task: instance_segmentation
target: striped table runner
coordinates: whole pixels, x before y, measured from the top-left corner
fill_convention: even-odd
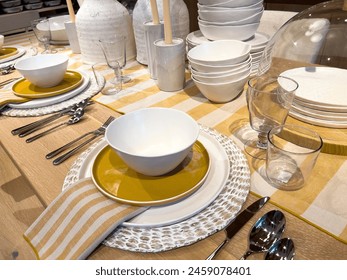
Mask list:
[[[305,187],[297,191],[289,192],[278,190],[267,183],[264,177],[264,162],[258,162],[248,159],[252,170],[252,180],[251,192],[260,196],[271,196],[270,202],[290,212],[347,244],[347,205],[346,201],[347,195],[347,156],[336,155],[321,153],[309,181]],[[240,131],[236,129],[248,123],[248,112],[244,93],[235,100],[224,104],[215,104],[208,101],[199,91],[187,72],[187,82],[184,90],[177,92],[161,92],[154,81],[150,79],[147,67],[139,64],[135,61],[127,62],[124,74],[131,76],[132,82],[123,86],[123,90],[116,95],[96,95],[94,100],[121,113],[127,113],[140,108],[157,106],[174,108],[184,111],[193,117],[197,122],[215,129],[222,133],[231,137],[242,150],[243,144]],[[68,49],[67,52],[70,56],[70,68],[77,69],[90,69],[90,65],[83,65],[79,55],[73,54]],[[12,44],[28,45],[28,35],[22,34],[5,38],[5,43]]]

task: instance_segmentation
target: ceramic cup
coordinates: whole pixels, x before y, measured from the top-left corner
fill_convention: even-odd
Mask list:
[[[64,23],[66,32],[69,42],[71,49],[73,53],[81,53],[77,34],[76,27],[75,23],[71,21],[67,21],[65,22]]]
[[[157,72],[156,63],[155,48],[154,43],[155,41],[163,38],[164,36],[164,27],[163,23],[155,24],[154,25],[152,21],[148,21],[144,23],[145,42],[146,44],[146,51],[147,55],[148,67],[149,72],[152,79],[157,79]]]
[[[166,44],[163,39],[156,40],[154,43],[155,47],[157,74],[158,87],[164,91],[177,91],[183,89],[185,85],[185,45],[183,39],[179,38],[173,38],[172,44]]]
[[[288,191],[301,189],[307,181],[311,172],[314,167],[323,144],[321,137],[315,132],[303,126],[291,125],[287,125],[277,126],[270,130],[268,134],[268,143],[266,165],[266,174],[268,179],[273,186],[279,189]]]

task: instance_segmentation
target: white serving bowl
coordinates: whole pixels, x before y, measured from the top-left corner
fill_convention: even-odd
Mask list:
[[[263,0],[259,1],[260,0],[227,0],[221,1],[203,0],[198,2],[202,5],[213,7],[219,7],[236,8],[240,7],[249,6],[256,4],[259,4],[261,1],[263,4]],[[211,4],[207,4],[208,1]]]
[[[224,83],[207,83],[201,82],[192,77],[192,79],[202,94],[208,99],[213,102],[218,103],[223,103],[228,102],[236,98],[243,90],[245,85],[249,79],[249,75],[246,75],[235,81]]]
[[[237,67],[233,68],[231,68],[230,70],[215,72],[205,71],[201,71],[195,70],[190,64],[189,68],[190,72],[194,75],[199,75],[209,77],[214,77],[226,75],[238,72],[244,70],[248,68],[252,65],[252,59],[251,61],[250,59],[248,64],[243,64]]]
[[[206,25],[199,22],[198,21],[199,28],[205,37],[211,40],[246,40],[252,37],[255,33],[260,23],[260,22],[249,24],[233,26],[226,26]]]
[[[212,83],[217,84],[231,82],[236,81],[240,78],[247,75],[250,75],[252,65],[250,64],[247,68],[229,73],[225,73],[221,75],[210,76],[197,73],[197,74],[192,73],[192,77],[196,80],[206,83]]]
[[[70,19],[69,15],[61,15],[63,16],[58,16],[49,18],[51,35],[51,40],[56,41],[67,41],[68,39],[67,34],[65,28],[65,22],[70,20]]]
[[[234,64],[222,65],[216,65],[218,66],[203,64],[192,61],[189,61],[190,67],[197,71],[207,73],[212,73],[225,72],[240,68],[245,67],[250,63],[251,63],[251,56],[249,55],[245,60],[239,63]]]
[[[42,54],[44,55],[39,55],[25,58],[21,59],[16,62],[15,67],[20,73],[22,75],[33,84],[43,88],[47,88],[55,86],[59,84],[63,79],[67,69],[69,58],[67,55],[61,54]]]
[[[191,150],[199,135],[199,127],[196,121],[187,114],[179,110],[168,108],[153,108],[140,109],[124,115],[113,121],[106,129],[105,138],[107,142],[110,146],[130,168],[140,173],[150,176],[159,176],[167,173],[173,170],[181,163]]]
[[[189,61],[190,61],[207,65],[212,65],[216,66],[225,65],[236,64],[241,62],[245,60],[249,56],[251,47],[249,44],[240,41],[234,40],[217,40],[219,41],[206,42],[199,45],[190,50],[187,55]]]
[[[199,17],[198,18],[198,22],[199,22],[206,25],[211,24],[209,25],[227,26],[231,26],[249,24],[259,22],[261,18],[263,13],[263,9],[258,12],[250,16],[239,20],[227,21],[208,21],[204,20]]]
[[[206,21],[215,22],[226,22],[242,20],[251,16],[263,10],[263,6],[254,8],[236,9],[228,9],[216,10],[208,11],[198,10],[198,14],[200,18],[201,19]]]
[[[212,6],[197,4],[198,10],[203,11],[216,11],[227,10],[231,10],[233,9],[238,10],[254,8],[264,7],[263,4],[263,0],[260,1],[254,4],[246,6],[227,7],[216,6]]]

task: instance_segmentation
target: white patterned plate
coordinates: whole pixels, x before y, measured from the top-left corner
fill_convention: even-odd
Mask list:
[[[250,189],[250,172],[247,160],[242,152],[232,140],[212,129],[201,126],[201,133],[206,136],[206,142],[211,141],[219,146],[218,150],[222,148],[226,154],[230,164],[226,180],[219,195],[206,207],[199,211],[194,215],[179,222],[165,226],[148,228],[149,227],[119,226],[103,243],[107,246],[131,251],[144,252],[158,252],[180,247],[187,246],[205,238],[222,229],[232,220],[236,217],[247,197]],[[100,143],[96,143],[81,155],[72,166],[67,176],[64,181],[63,189],[68,187],[79,179],[79,174],[81,167],[88,156]],[[214,140],[207,140],[212,137]]]

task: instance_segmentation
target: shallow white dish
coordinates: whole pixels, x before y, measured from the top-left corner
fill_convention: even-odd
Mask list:
[[[73,97],[80,93],[89,85],[90,79],[88,74],[82,71],[76,71],[80,73],[81,73],[83,77],[83,81],[81,85],[74,89],[64,94],[59,95],[51,97],[44,98],[32,100],[24,103],[14,104],[9,104],[7,105],[11,108],[18,109],[29,109],[42,107],[58,103],[64,101]],[[12,88],[12,84],[7,86],[9,87],[7,88]]]
[[[342,113],[346,113],[347,111],[347,106],[331,106],[320,104],[318,104],[307,102],[302,101],[298,99],[294,99],[293,103],[302,106],[307,107],[318,111],[325,112],[323,111]]]
[[[339,112],[331,112],[314,110],[314,109],[301,106],[295,103],[293,103],[291,109],[293,111],[298,113],[302,115],[304,115],[321,120],[340,121],[347,121],[347,111],[338,113]]]
[[[198,139],[204,146],[207,150],[211,159],[211,165],[209,173],[203,185],[195,192],[187,198],[176,203],[159,207],[153,207],[142,213],[129,221],[122,224],[123,226],[140,227],[156,227],[168,225],[179,222],[194,215],[210,204],[217,196],[223,188],[228,177],[228,173],[230,168],[228,158],[222,146],[212,137],[205,132],[201,131]],[[78,174],[78,179],[86,178],[91,176],[91,168],[95,158],[99,151],[106,145],[106,141],[101,141],[97,146],[85,159]]]
[[[16,59],[24,55],[26,52],[25,48],[15,45],[17,46],[2,46],[5,47],[13,47],[17,48],[18,52],[16,54],[9,57],[8,57],[1,59],[0,59],[0,67],[2,67],[6,65],[1,65],[3,63],[5,63]]]
[[[313,103],[331,106],[347,106],[346,89],[346,84],[347,70],[333,67],[301,67],[288,70],[280,74],[289,77],[297,81],[299,86],[296,92],[295,99],[298,99],[308,103]]]
[[[187,35],[186,40],[193,45],[199,45],[205,42],[209,42],[209,40],[205,37],[203,35],[201,31],[199,30],[192,32]]]
[[[322,120],[314,118],[309,116],[303,115],[297,112],[291,110],[289,113],[289,115],[301,121],[311,124],[325,127],[334,128],[347,128],[347,121],[336,121]]]

